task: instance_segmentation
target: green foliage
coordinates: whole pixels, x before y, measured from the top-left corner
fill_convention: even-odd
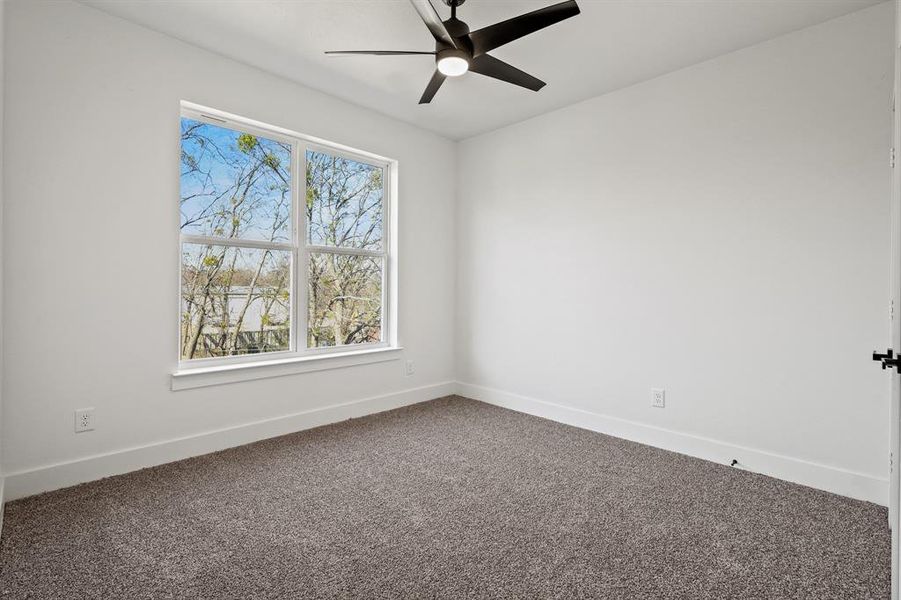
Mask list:
[[[277,171],[280,168],[281,161],[274,153],[270,152],[265,155],[263,162],[264,164],[272,169]]]
[[[251,134],[243,133],[238,136],[237,143],[238,149],[246,154],[250,154],[259,143],[257,138]]]

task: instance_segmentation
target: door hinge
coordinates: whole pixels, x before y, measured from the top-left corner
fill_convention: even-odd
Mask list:
[[[891,146],[890,151],[890,168],[894,168],[896,160],[895,159],[895,148]]]

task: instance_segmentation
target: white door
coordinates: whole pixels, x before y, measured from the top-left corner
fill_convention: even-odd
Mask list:
[[[896,0],[895,73],[895,81],[893,105],[893,152],[891,228],[892,248],[891,268],[890,335],[891,346],[896,353],[901,352],[901,291],[901,167],[893,156],[901,151],[901,0]],[[896,369],[886,370],[891,373],[890,449],[892,454],[890,481],[889,518],[892,531],[892,600],[901,600],[899,593],[899,578],[901,578],[901,553],[898,546],[901,541],[901,481],[901,420],[901,376]]]

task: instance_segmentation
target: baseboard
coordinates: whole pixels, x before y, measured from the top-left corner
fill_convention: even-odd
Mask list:
[[[5,499],[9,501],[39,493],[213,452],[265,439],[421,402],[455,393],[454,381],[435,384],[315,409],[176,439],[116,451],[6,474],[4,485]]]
[[[741,468],[762,474],[841,495],[886,506],[888,502],[889,480],[826,465],[737,445],[722,441],[680,432],[582,410],[499,390],[466,383],[457,382],[457,393],[462,396],[574,426],[715,462],[729,464],[734,457],[739,461]]]
[[[444,382],[306,411],[228,428],[6,474],[0,481],[0,533],[4,502],[39,493],[179,460],[286,434],[417,403],[456,393],[473,399],[563,423],[707,460],[727,464],[735,457],[739,460],[741,468],[807,486],[885,506],[888,499],[889,480],[869,475],[703,437],[591,412],[499,390],[461,382]]]

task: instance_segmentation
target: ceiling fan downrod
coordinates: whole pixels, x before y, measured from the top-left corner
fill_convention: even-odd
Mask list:
[[[451,8],[451,18],[456,20],[456,8],[461,5],[467,0],[443,0],[444,3]]]

